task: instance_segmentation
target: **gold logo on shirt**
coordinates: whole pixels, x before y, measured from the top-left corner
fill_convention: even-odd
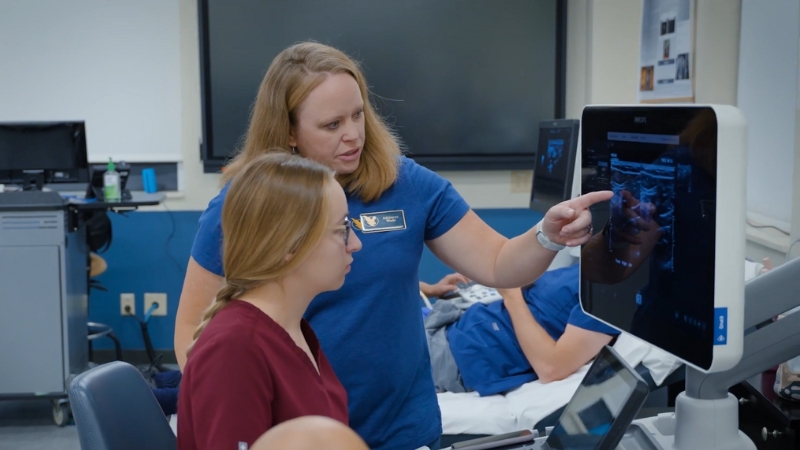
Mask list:
[[[372,216],[362,215],[362,217],[370,227],[375,227],[378,223],[378,217],[376,216]]]

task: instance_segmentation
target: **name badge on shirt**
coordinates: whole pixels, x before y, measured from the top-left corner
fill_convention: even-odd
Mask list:
[[[393,231],[407,229],[403,210],[390,211],[361,214],[357,226],[365,233]]]

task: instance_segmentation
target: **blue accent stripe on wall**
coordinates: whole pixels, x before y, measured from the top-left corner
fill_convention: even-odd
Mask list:
[[[177,308],[186,268],[201,211],[182,211],[178,212],[134,212],[123,215],[110,213],[113,231],[113,240],[109,250],[101,254],[108,264],[108,270],[96,278],[109,292],[92,289],[89,296],[89,320],[106,324],[112,327],[120,340],[123,349],[139,350],[145,348],[139,323],[133,317],[120,316],[120,293],[135,293],[136,311],[140,318],[144,317],[144,293],[167,293],[167,316],[151,316],[148,328],[155,349],[171,349],[173,345],[174,326]],[[110,340],[102,338],[94,341],[94,348],[101,349],[114,348]]]
[[[110,249],[102,254],[108,265],[107,271],[96,278],[108,291],[91,290],[89,301],[89,320],[110,325],[120,340],[123,350],[143,350],[144,345],[139,325],[135,318],[120,316],[120,293],[134,293],[136,298],[136,312],[140,318],[144,316],[144,293],[166,293],[168,300],[168,315],[151,317],[148,328],[154,347],[161,350],[173,348],[174,323],[186,268],[201,211],[181,211],[177,212],[135,212],[124,215],[110,214],[114,237]],[[514,237],[527,231],[543,217],[541,213],[525,209],[487,209],[474,211],[490,226],[506,237]],[[441,263],[426,247],[420,265],[420,279],[433,284],[453,270]],[[94,347],[98,349],[110,349],[114,347],[109,339],[94,340]]]
[[[475,211],[477,215],[495,230],[504,236],[510,238],[517,236],[526,232],[542,219],[543,213],[527,209],[479,209]],[[453,271],[432,254],[426,246],[423,253],[419,268],[420,280],[432,284],[437,282],[443,277]]]

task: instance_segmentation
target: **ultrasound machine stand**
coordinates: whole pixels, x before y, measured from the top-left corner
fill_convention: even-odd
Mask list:
[[[731,369],[714,373],[705,373],[687,366],[686,371],[686,390],[677,397],[675,412],[634,421],[621,444],[622,448],[697,450],[703,449],[755,450],[756,446],[738,427],[738,400],[727,390],[732,386],[800,354],[800,313],[788,315],[779,320],[769,323],[776,316],[799,305],[795,294],[800,291],[800,257],[753,279],[745,285],[745,331],[767,323],[745,336],[742,357],[739,363]]]

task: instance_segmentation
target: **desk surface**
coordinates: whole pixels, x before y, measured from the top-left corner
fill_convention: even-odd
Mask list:
[[[791,402],[778,397],[774,392],[773,387],[775,379],[775,372],[768,371],[761,374],[751,377],[741,384],[759,399],[767,410],[782,422],[787,428],[800,429],[800,402]]]
[[[58,193],[45,191],[12,191],[0,193],[0,211],[32,211],[55,210],[60,210],[64,208],[64,201]]]
[[[98,201],[94,199],[88,200],[79,197],[63,195],[53,191],[13,191],[0,193],[0,211],[25,211],[48,210],[60,210],[68,207],[79,211],[98,210],[133,209],[142,206],[159,205],[167,196],[163,193],[154,193],[150,194],[137,192],[132,193],[132,198],[115,202]]]
[[[164,201],[167,196],[163,193],[148,193],[132,192],[132,198],[128,200],[123,200],[115,202],[97,201],[84,201],[80,199],[69,199],[69,206],[73,207],[79,210],[117,209],[122,209],[133,208],[141,206],[148,206],[157,205]]]

